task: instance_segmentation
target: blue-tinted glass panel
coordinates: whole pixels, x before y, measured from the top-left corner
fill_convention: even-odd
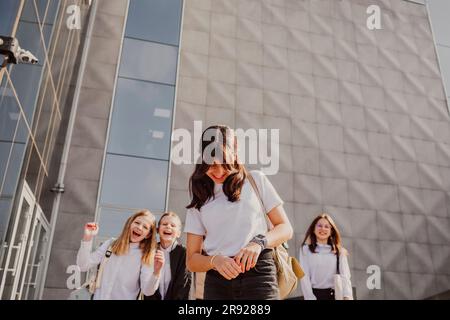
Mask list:
[[[7,81],[6,75],[5,76],[0,87],[0,140],[5,141],[9,141],[20,142],[25,143],[27,139],[28,135],[28,131],[26,127],[25,123],[22,117],[21,117],[19,105],[16,98],[10,85],[6,85]]]
[[[5,198],[11,198],[14,194],[16,189],[21,167],[25,149],[25,143],[15,143],[0,141],[0,185],[4,182],[0,197]]]
[[[6,198],[0,197],[0,243],[1,243],[6,240],[5,239],[10,218],[11,209],[13,200],[10,198]]]
[[[47,13],[46,14],[44,23],[49,24],[54,24],[58,9],[61,2],[58,0],[38,0],[41,1],[47,1],[48,3]]]
[[[24,6],[22,12],[20,19],[23,21],[35,22],[35,23],[39,22],[36,16],[35,4],[34,6],[33,0],[25,0]],[[46,3],[42,1],[37,1],[36,4],[38,6],[39,16],[40,14],[40,19],[42,22],[43,14],[45,13]]]
[[[179,45],[179,40],[182,0],[134,0],[130,2],[126,31],[126,36],[175,45]]]
[[[108,150],[113,153],[126,154],[168,160],[171,134],[172,114],[172,110],[174,98],[174,87],[146,82],[119,78],[110,134]]]
[[[19,6],[20,5],[20,1],[14,0],[1,0],[0,3],[0,34],[3,35],[11,35],[13,25],[17,15]]]
[[[146,159],[131,157],[107,154],[103,178],[101,197],[101,203],[108,204],[120,207],[137,208],[147,208],[151,210],[161,211],[164,210],[165,202],[167,179],[168,161],[163,161]]]
[[[34,113],[34,109],[40,82],[43,67],[39,65],[31,65],[19,64],[13,66],[11,70],[11,78],[15,89],[25,113],[26,117],[30,124],[32,123],[32,118]]]
[[[124,42],[121,65],[120,68],[120,76],[136,79],[145,80],[175,85],[178,49],[179,48],[171,46],[131,39],[126,38]]]
[[[38,24],[28,22],[20,21],[16,36],[19,42],[20,47],[26,50],[29,50],[33,55],[37,57],[39,61],[38,65],[44,65],[45,52],[42,43]],[[48,39],[51,32],[52,26],[46,25],[43,28],[43,33],[45,38]]]
[[[134,210],[122,210],[106,208],[101,207],[100,210],[98,219],[99,227],[99,231],[98,236],[104,238],[118,237],[120,234],[126,221],[130,216],[134,214]]]

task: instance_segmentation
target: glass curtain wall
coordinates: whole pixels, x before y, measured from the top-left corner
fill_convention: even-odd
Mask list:
[[[181,21],[182,0],[132,0],[129,4],[128,14],[116,87],[107,147],[104,163],[103,174],[97,220],[101,225],[97,242],[119,234],[126,219],[136,210],[146,208],[155,213],[161,213],[165,209],[171,135]]]
[[[88,9],[82,0],[2,0],[0,6],[0,34],[18,38],[20,47],[33,53],[40,61],[35,65],[23,64],[11,65],[2,71],[0,87],[0,276],[0,299],[38,299],[39,294],[41,263],[48,245],[49,224],[54,193],[50,192],[55,182],[59,167],[59,162],[65,134],[65,123],[69,114],[73,89],[71,84],[76,73],[85,26],[83,25]],[[70,29],[67,24],[67,9],[68,5],[76,5],[81,8],[82,29]]]

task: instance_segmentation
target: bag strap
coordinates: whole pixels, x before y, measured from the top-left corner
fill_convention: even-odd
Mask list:
[[[258,199],[266,222],[268,232],[269,231],[270,231],[272,225],[266,213],[266,209],[263,202],[259,192],[258,188],[254,179],[252,175],[245,169],[246,174],[249,181]]]
[[[337,274],[340,274],[339,261],[339,254],[340,256],[339,250],[337,250],[336,254],[337,260],[336,258],[337,264],[336,262],[337,267],[336,265],[337,269]]]
[[[98,270],[95,282],[95,287],[96,289],[100,287],[100,285],[102,277],[104,267],[106,263],[109,259],[112,254],[112,243],[108,248],[105,253],[105,255],[100,264]]]
[[[269,231],[271,230],[273,226],[271,222],[266,213],[266,209],[263,202],[259,192],[259,190],[253,177],[244,167],[244,169],[247,175],[247,177],[253,189],[256,194],[261,206],[263,215],[265,219],[267,227],[267,230]],[[281,245],[287,250],[289,247],[287,243],[288,242],[283,242]]]

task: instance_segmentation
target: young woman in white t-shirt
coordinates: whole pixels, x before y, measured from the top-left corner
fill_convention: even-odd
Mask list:
[[[321,214],[314,219],[307,231],[301,249],[300,247],[299,261],[306,275],[300,281],[301,287],[305,300],[335,300],[334,275],[339,273],[342,279],[343,300],[353,299],[351,282],[350,281],[350,271],[347,258],[348,253],[346,249],[342,247],[340,233],[332,218],[327,214]]]
[[[237,158],[237,141],[233,131],[227,126],[218,125],[209,127],[203,132],[201,144],[202,154],[201,163],[197,164],[190,181],[191,202],[188,206],[185,224],[185,232],[187,232],[187,268],[193,272],[207,272],[204,285],[204,300],[231,299],[280,299],[276,276],[276,269],[272,254],[272,248],[292,238],[292,228],[283,208],[283,202],[266,176],[260,171],[247,172]],[[247,178],[250,173],[256,184],[267,215],[274,227],[269,231],[258,197]]]
[[[93,300],[136,300],[141,292],[148,296],[154,294],[159,284],[160,272],[164,264],[164,255],[160,250],[156,250],[156,220],[153,214],[147,210],[141,210],[133,215],[126,221],[121,234],[117,240],[111,239],[105,242],[91,254],[92,240],[93,236],[98,232],[98,224],[94,223],[85,224],[85,232],[77,257],[77,264],[83,272],[87,271],[91,268],[100,264],[107,254],[110,258],[105,262],[99,288],[95,289]]]

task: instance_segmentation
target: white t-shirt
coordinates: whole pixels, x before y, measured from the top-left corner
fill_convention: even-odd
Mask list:
[[[222,184],[215,184],[215,198],[211,199],[198,210],[194,208],[188,209],[186,216],[185,227],[184,232],[198,235],[205,236],[203,248],[207,255],[221,255],[233,257],[244,247],[245,247],[255,235],[267,233],[267,226],[259,200],[247,178],[243,185],[241,192],[240,200],[233,202],[228,201],[227,196],[223,193]],[[266,176],[260,171],[251,171],[259,191],[267,213],[276,207],[284,203]]]
[[[153,264],[150,266],[141,263],[142,253],[138,243],[131,243],[127,254],[118,256],[113,253],[104,266],[100,287],[95,292],[93,300],[136,300],[141,290],[146,295],[153,295],[159,285],[159,278],[154,275]],[[102,261],[108,248],[111,244],[113,239],[104,242],[98,249],[91,253],[92,241],[82,241],[77,256],[77,264],[82,272],[84,272],[97,265]]]

